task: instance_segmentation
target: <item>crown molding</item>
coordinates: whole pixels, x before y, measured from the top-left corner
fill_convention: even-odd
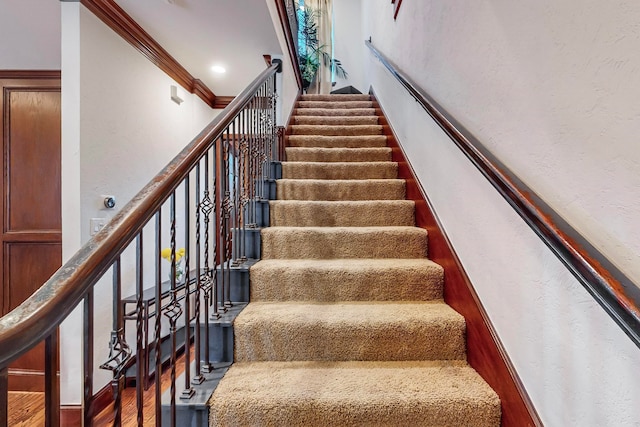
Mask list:
[[[81,4],[135,48],[185,89],[199,97],[212,108],[220,108],[216,95],[200,80],[195,78],[153,38],[128,14],[112,0],[80,0]]]
[[[61,70],[0,70],[0,78],[5,79],[53,79],[53,80],[61,78]]]

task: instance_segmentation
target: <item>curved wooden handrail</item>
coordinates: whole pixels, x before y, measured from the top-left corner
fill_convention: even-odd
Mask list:
[[[561,261],[638,347],[640,348],[640,288],[537,195],[475,138],[472,134],[453,118],[418,85],[397,67],[368,40],[365,44],[389,71],[425,110],[468,158]]]
[[[6,315],[0,318],[0,367],[7,366],[11,361],[30,349],[47,337],[51,335],[113,263],[124,248],[129,244],[194,167],[215,141],[248,103],[261,85],[278,70],[279,64],[275,63],[266,69],[240,94],[115,216],[106,226],[85,244],[82,248],[30,297]]]

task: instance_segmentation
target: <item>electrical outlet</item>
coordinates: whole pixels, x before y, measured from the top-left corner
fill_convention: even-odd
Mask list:
[[[90,235],[93,236],[99,232],[106,224],[108,219],[104,218],[91,218],[90,221]]]

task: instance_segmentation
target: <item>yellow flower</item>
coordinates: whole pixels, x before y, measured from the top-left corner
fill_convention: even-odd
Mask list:
[[[171,249],[169,248],[163,248],[161,252],[161,257],[168,261],[169,262],[171,262]],[[186,252],[184,248],[180,248],[176,250],[175,259],[176,263],[180,261],[184,256]]]

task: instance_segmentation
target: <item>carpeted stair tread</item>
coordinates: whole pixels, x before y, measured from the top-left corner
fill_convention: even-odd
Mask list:
[[[251,267],[251,288],[250,292],[252,301],[315,301],[319,302],[346,301],[425,301],[443,298],[443,267],[425,258],[407,259],[390,259],[337,259],[326,260],[314,259],[284,259],[262,260]]]
[[[380,122],[377,116],[296,116],[292,118],[295,125],[328,125],[332,126],[341,125],[376,125]]]
[[[283,361],[306,360],[326,361],[373,360],[465,360],[465,322],[463,317],[442,301],[424,302],[342,302],[326,303],[304,302],[252,302],[234,320],[234,360],[239,362],[277,360]]]
[[[292,115],[296,116],[375,116],[376,112],[375,108],[336,108],[332,109],[320,108],[294,108]]]
[[[298,101],[297,108],[302,109],[306,108],[317,109],[352,109],[373,108],[373,103],[369,100],[363,101]]]
[[[308,227],[320,226],[324,227],[373,226],[415,226],[414,216],[415,210],[415,202],[406,200],[395,200],[387,201],[383,200],[367,201],[308,201],[286,200],[275,200],[270,202],[270,226]]]
[[[285,138],[289,146],[294,147],[314,147],[335,148],[339,147],[344,148],[385,147],[387,146],[387,137],[383,135],[336,136],[314,135],[289,135]]]
[[[392,151],[378,117],[379,112],[368,95],[303,95],[294,107],[284,140],[286,159],[282,164],[282,179],[276,180],[277,199],[269,202],[270,227],[261,229],[261,260],[250,267],[250,302],[234,321],[234,363],[220,383],[209,402],[210,426],[383,426],[498,427],[501,422],[500,398],[466,362],[466,320],[443,301],[444,268],[427,259],[428,231],[415,226],[415,202],[405,200],[406,182],[398,178],[398,165],[392,161]]]
[[[309,162],[368,162],[391,161],[392,157],[392,150],[387,147],[361,148],[329,148],[311,147],[307,148],[303,147],[288,147],[285,149],[286,157],[288,162],[304,161]]]
[[[270,227],[261,230],[262,248],[262,259],[300,259],[304,258],[319,259],[344,258],[416,258],[427,257],[427,231],[421,228],[396,226],[394,227]]]
[[[398,165],[394,162],[334,162],[330,163],[322,162],[282,162],[282,179],[316,179],[339,180],[388,179],[396,179],[398,172]]]
[[[340,102],[345,101],[370,101],[371,99],[370,95],[364,94],[303,94],[300,98],[300,100],[305,101],[336,101]]]
[[[388,200],[405,199],[405,181],[400,179],[342,180],[281,179],[276,181],[278,200],[323,200],[329,201],[350,200]]]
[[[289,134],[294,135],[315,135],[338,136],[376,135],[382,135],[382,126],[378,125],[331,125],[323,124],[321,125],[293,125],[289,127]]]
[[[477,373],[463,361],[426,361],[422,362],[252,362],[235,364],[221,381],[210,401],[210,426],[235,426],[294,427],[311,426],[334,427],[376,426],[395,427],[495,427],[500,425],[500,401],[496,394]]]

